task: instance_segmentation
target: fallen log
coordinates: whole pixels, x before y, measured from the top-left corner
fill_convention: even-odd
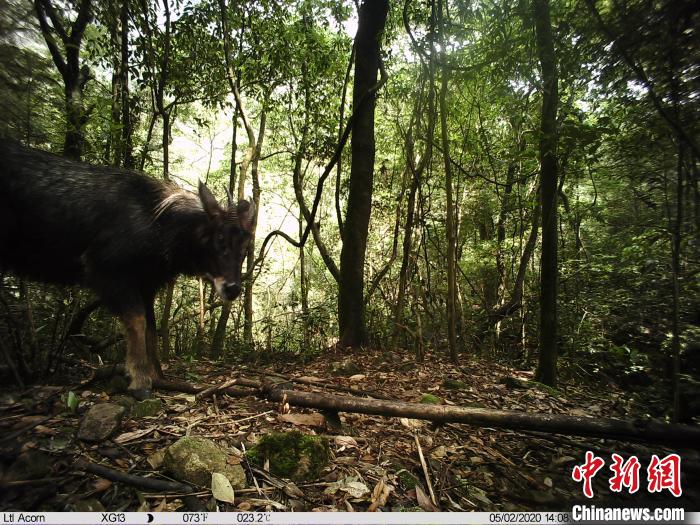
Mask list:
[[[75,465],[76,469],[85,471],[99,476],[108,480],[122,483],[146,490],[157,492],[166,492],[191,493],[193,490],[191,486],[182,483],[139,476],[119,471],[83,460],[78,460]]]
[[[511,411],[474,408],[358,398],[280,389],[266,384],[263,388],[263,393],[268,400],[278,402],[285,401],[291,405],[340,412],[360,413],[390,417],[402,417],[443,422],[463,423],[481,427],[504,428],[514,430],[532,430],[542,432],[597,437],[629,441],[643,441],[684,448],[698,449],[700,445],[700,427],[676,424],[666,424],[653,421],[631,421],[597,417],[583,417],[560,414],[539,414]]]

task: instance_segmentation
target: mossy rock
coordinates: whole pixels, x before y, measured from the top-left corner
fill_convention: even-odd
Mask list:
[[[159,398],[152,398],[140,401],[134,404],[131,410],[131,417],[134,418],[150,417],[155,416],[162,410],[162,400]]]
[[[166,450],[163,461],[163,466],[166,471],[172,474],[175,479],[206,487],[210,485],[212,473],[217,472],[223,474],[231,483],[234,489],[244,488],[246,484],[246,475],[240,464],[229,465],[228,459],[230,454],[212,441],[204,438],[186,436],[181,438]]]
[[[273,475],[299,481],[310,481],[318,478],[322,470],[328,463],[330,456],[330,449],[326,440],[317,436],[306,435],[297,431],[280,433],[271,433],[264,436],[259,441],[247,454],[248,460],[261,466],[265,459],[269,460],[270,470]]]
[[[432,394],[423,394],[419,402],[423,404],[430,404],[439,405],[443,403],[443,400],[439,397]]]
[[[445,379],[443,382],[443,387],[450,390],[463,390],[468,388],[468,385],[464,382],[458,380],[450,379]]]

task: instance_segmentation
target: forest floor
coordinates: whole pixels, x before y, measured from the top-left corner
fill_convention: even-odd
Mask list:
[[[385,510],[498,511],[570,511],[573,504],[637,507],[683,507],[687,511],[700,511],[700,489],[697,451],[677,451],[656,445],[508,430],[341,412],[340,425],[317,411],[284,406],[252,395],[233,397],[219,394],[203,399],[173,391],[155,391],[162,402],[157,415],[125,418],[111,438],[93,444],[79,440],[75,433],[90,406],[118,399],[103,385],[74,382],[70,385],[35,386],[22,392],[10,391],[0,394],[0,510],[78,510],[143,511],[208,510],[228,510],[363,511],[376,508]],[[406,355],[368,350],[354,353],[329,353],[305,365],[288,363],[255,367],[207,362],[171,362],[165,373],[168,377],[208,385],[221,384],[239,376],[258,381],[270,372],[295,380],[293,389],[340,395],[336,387],[359,390],[396,400],[540,413],[632,419],[643,415],[643,407],[630,401],[631,395],[612,384],[586,384],[568,380],[557,391],[532,382],[532,373],[501,366],[485,359],[465,358],[458,367],[441,355],[429,355],[420,365]],[[112,481],[85,471],[85,462],[141,477],[165,481],[161,462],[166,448],[185,435],[209,439],[229,452],[229,463],[238,463],[246,470],[247,486],[236,490],[232,504],[214,500],[209,486],[198,486],[191,495],[138,488],[127,481]],[[243,454],[269,432],[294,430],[326,437],[330,448],[330,461],[315,479],[288,481],[273,476],[274,465],[252,466]],[[682,455],[682,497],[674,498],[667,489],[652,495],[647,490],[647,467],[654,453],[661,459],[675,451]],[[635,494],[610,492],[612,453],[639,458],[639,491]],[[588,499],[582,495],[582,483],[572,480],[573,467],[584,463],[586,451],[592,451],[606,462],[593,481],[594,498]],[[86,365],[73,371],[85,375],[89,369]]]

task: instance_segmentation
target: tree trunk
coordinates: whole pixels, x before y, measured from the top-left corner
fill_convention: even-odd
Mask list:
[[[300,298],[302,313],[302,326],[304,351],[309,350],[310,337],[309,330],[309,310],[308,295],[309,287],[308,278],[307,278],[305,246],[303,245],[299,248],[300,282]],[[300,212],[299,221],[299,238],[302,238],[304,227],[304,222],[302,214]]]
[[[132,170],[135,166],[135,160],[133,152],[133,132],[131,116],[129,89],[129,38],[128,40],[130,11],[129,6],[129,0],[122,0],[120,15],[120,41],[121,61],[120,70],[121,78],[120,82],[121,94],[121,145],[122,149],[121,154],[121,159],[124,167]]]
[[[267,96],[265,98],[261,112],[257,140],[251,146],[253,150],[251,165],[251,176],[253,191],[253,201],[255,205],[255,211],[252,223],[251,236],[248,246],[247,261],[247,272],[251,277],[247,279],[245,285],[244,308],[244,342],[248,348],[252,348],[254,343],[253,336],[253,289],[254,281],[252,274],[255,262],[255,237],[257,226],[257,219],[259,211],[260,195],[261,191],[260,189],[258,168],[266,127]]]
[[[64,155],[79,160],[83,154],[84,144],[84,128],[90,113],[83,108],[83,92],[89,77],[89,71],[86,65],[80,66],[80,48],[85,30],[92,17],[91,10],[91,0],[82,0],[77,8],[78,13],[75,20],[71,25],[70,31],[67,31],[50,0],[35,0],[34,4],[41,31],[53,60],[64,81],[64,92],[66,119],[66,128],[64,142]],[[65,51],[65,58],[63,57],[56,41],[56,36],[62,40]]]
[[[341,346],[360,347],[366,340],[367,336],[364,323],[364,268],[367,237],[371,210],[375,153],[374,116],[376,103],[376,94],[372,89],[377,80],[380,63],[380,38],[384,28],[388,11],[388,0],[364,0],[359,9],[358,29],[355,41],[355,71],[353,91],[353,107],[356,115],[352,126],[351,167],[346,219],[343,228],[343,244],[341,252],[338,306],[340,341]]]
[[[173,300],[174,288],[175,283],[172,280],[167,286],[164,300],[159,333],[161,340],[161,360],[166,361],[171,357],[172,351],[169,337],[170,315]]]
[[[229,318],[232,307],[232,301],[225,301],[222,307],[220,316],[218,320],[212,341],[210,354],[213,359],[217,359],[221,357],[225,340],[227,323]],[[232,121],[232,141],[230,163],[230,168],[228,188],[232,195],[236,184],[236,163],[237,141],[238,107],[236,106],[234,110],[234,115]]]
[[[449,80],[449,70],[446,63],[445,51],[443,11],[442,0],[438,0],[437,7],[438,24],[441,36],[441,86],[439,98],[441,133],[441,140],[445,171],[446,212],[447,272],[447,319],[448,343],[451,360],[456,363],[458,359],[456,335],[457,327],[456,296],[457,292],[456,285],[456,243],[455,220],[455,209],[453,199],[453,178],[449,144],[449,131],[447,123],[447,106],[446,99]]]
[[[541,279],[540,302],[539,353],[538,367],[536,373],[537,380],[551,386],[557,385],[557,283],[558,273],[557,250],[558,235],[557,206],[557,124],[558,84],[556,60],[550,13],[549,0],[533,0],[532,8],[535,24],[536,39],[543,83],[540,138],[541,200],[542,226]]]
[[[677,179],[676,190],[676,209],[672,229],[672,339],[671,344],[672,384],[673,397],[672,402],[672,418],[675,423],[680,419],[680,346],[680,295],[681,257],[683,226],[683,195],[684,179],[683,172],[684,144],[679,139],[678,144]]]
[[[120,9],[115,0],[110,0],[108,9],[109,15],[109,22],[110,41],[112,57],[111,104],[111,120],[109,128],[109,136],[106,142],[104,161],[114,166],[120,166],[121,160],[121,146],[120,142],[121,132],[120,130],[122,113],[120,105],[122,100],[121,95],[122,88],[121,83],[123,76],[121,72],[122,61],[121,54],[120,36],[122,32],[120,25],[121,24]]]

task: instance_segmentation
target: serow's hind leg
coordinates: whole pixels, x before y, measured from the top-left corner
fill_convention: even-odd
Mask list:
[[[152,379],[152,371],[149,366],[146,336],[146,317],[144,313],[127,312],[120,315],[126,334],[127,349],[126,354],[126,369],[130,379],[128,390],[133,397],[140,400],[151,397]]]

